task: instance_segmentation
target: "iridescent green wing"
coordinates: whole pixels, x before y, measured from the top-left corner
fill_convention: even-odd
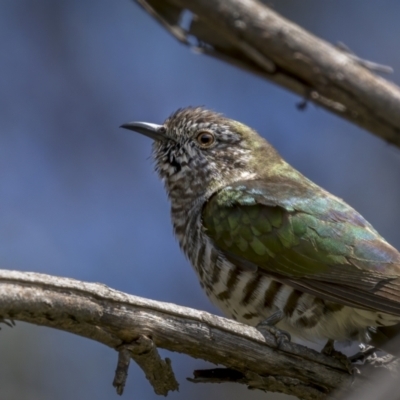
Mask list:
[[[400,315],[400,254],[381,237],[363,217],[342,201],[310,183],[306,186],[290,182],[266,183],[258,181],[237,183],[222,190],[216,194],[208,201],[203,210],[203,225],[206,233],[230,261],[245,268],[258,268],[286,283],[301,290],[338,303],[361,308],[372,309]]]

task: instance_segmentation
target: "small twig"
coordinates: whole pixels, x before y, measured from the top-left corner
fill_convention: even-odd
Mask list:
[[[357,62],[360,65],[373,72],[378,72],[386,74],[390,74],[394,72],[393,68],[390,66],[385,65],[373,62],[362,58],[358,56],[346,45],[342,42],[337,42],[336,47],[340,50],[347,54],[350,58]]]
[[[140,367],[144,372],[148,380],[153,387],[156,394],[166,396],[169,391],[174,391],[179,389],[179,385],[175,377],[171,366],[171,362],[169,358],[162,360],[154,343],[148,336],[141,335],[137,340],[128,345],[124,345],[124,349],[129,351],[131,357]]]
[[[181,28],[178,24],[172,24],[158,12],[145,0],[136,0],[139,5],[150,15],[155,19],[180,42],[187,45],[189,44],[185,30]]]
[[[118,350],[118,361],[113,382],[113,386],[116,388],[117,394],[122,395],[125,387],[131,357],[131,353],[129,349],[123,344]]]
[[[301,111],[304,111],[307,107],[309,103],[309,99],[308,96],[305,96],[301,101],[296,104],[297,109]]]

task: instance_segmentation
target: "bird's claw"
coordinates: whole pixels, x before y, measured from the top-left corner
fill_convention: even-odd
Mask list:
[[[329,356],[333,356],[336,350],[335,351],[334,344],[334,340],[330,339],[329,338],[327,342],[321,351],[321,353]]]
[[[353,356],[349,357],[349,361],[352,363],[361,362],[359,363],[364,364],[370,360],[377,357],[376,352],[379,350],[373,346],[365,345],[360,345],[360,351],[353,355]]]
[[[284,317],[284,315],[282,311],[280,310],[278,310],[272,314],[264,320],[259,323],[258,326],[262,326],[265,325],[270,326],[274,326],[281,321]]]
[[[324,347],[321,351],[321,353],[334,358],[340,361],[346,368],[349,372],[351,374],[352,374],[356,373],[356,369],[352,364],[351,360],[344,354],[334,348],[334,340],[330,339],[328,339],[328,340]]]
[[[285,342],[291,342],[291,335],[286,331],[276,328],[276,324],[281,321],[285,317],[282,311],[279,310],[258,324],[256,327],[261,333],[266,332],[270,333],[275,337],[277,344],[278,350],[282,347]]]
[[[16,325],[14,320],[11,319],[7,320],[2,317],[0,317],[0,323],[3,323],[11,328],[15,326]]]

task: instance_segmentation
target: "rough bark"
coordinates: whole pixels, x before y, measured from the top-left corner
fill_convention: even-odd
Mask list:
[[[135,0],[180,41],[202,53],[219,58],[257,74],[300,95],[306,101],[310,101],[362,127],[392,144],[400,147],[400,87],[374,74],[374,72],[385,68],[357,57],[342,46],[334,46],[306,31],[256,0]],[[182,16],[187,12],[193,13],[188,30],[181,26]]]
[[[267,332],[261,333],[253,327],[207,313],[171,304],[145,299],[113,290],[101,284],[82,282],[70,279],[34,273],[0,270],[0,321],[17,320],[67,331],[99,342],[116,350],[119,355],[114,384],[118,393],[122,393],[126,378],[130,358],[136,361],[143,370],[156,393],[165,395],[170,391],[178,388],[172,369],[170,360],[161,360],[156,348],[162,348],[225,366],[227,369],[195,372],[194,382],[238,382],[253,388],[290,394],[302,399],[322,399],[329,395],[356,387],[347,366],[340,359],[322,354],[303,346],[287,342],[278,346],[275,337]],[[365,382],[362,374],[357,380]]]

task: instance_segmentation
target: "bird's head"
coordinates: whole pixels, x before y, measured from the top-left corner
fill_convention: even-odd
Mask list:
[[[194,198],[209,195],[220,188],[238,181],[258,178],[260,174],[264,174],[282,160],[272,146],[261,137],[252,129],[243,124],[225,117],[215,112],[198,107],[191,107],[177,110],[161,125],[139,122],[133,122],[122,125],[122,127],[141,133],[153,139],[153,154],[156,165],[156,170],[165,183],[168,194],[171,198],[184,196]]]

